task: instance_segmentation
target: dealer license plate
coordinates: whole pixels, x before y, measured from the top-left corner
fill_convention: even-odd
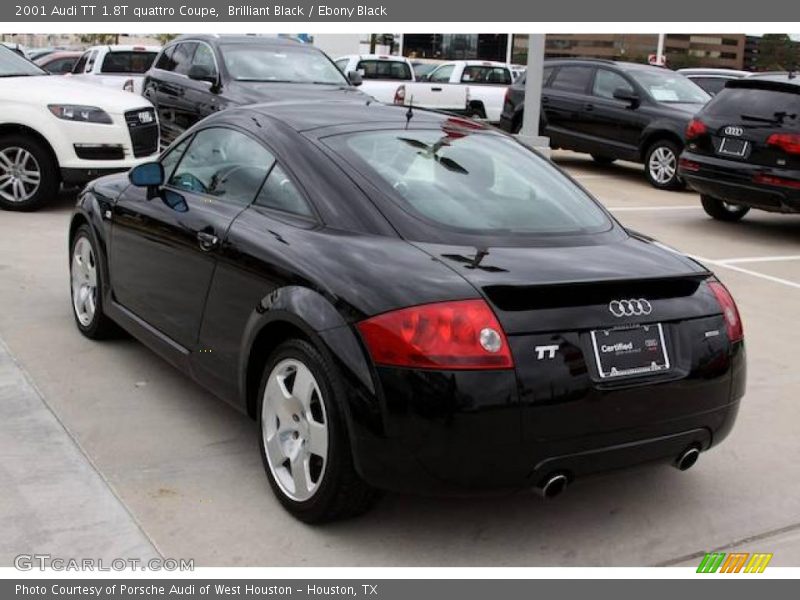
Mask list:
[[[591,335],[596,362],[600,377],[604,379],[637,375],[646,375],[666,371],[671,367],[666,347],[663,327],[660,323],[632,327],[592,331]]]

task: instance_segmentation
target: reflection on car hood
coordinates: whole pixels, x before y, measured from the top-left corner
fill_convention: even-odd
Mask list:
[[[95,106],[113,114],[121,114],[126,111],[153,106],[146,98],[125,91],[106,88],[99,90],[96,84],[82,82],[70,76],[42,76],[12,77],[1,79],[5,83],[0,89],[0,101],[30,104],[34,102],[39,105],[56,104],[70,104]]]
[[[298,101],[320,99],[320,100],[350,98],[359,101],[365,101],[370,97],[354,87],[343,85],[332,85],[297,83],[261,82],[236,81],[229,83],[227,92],[233,101],[240,104],[251,104],[265,102]]]

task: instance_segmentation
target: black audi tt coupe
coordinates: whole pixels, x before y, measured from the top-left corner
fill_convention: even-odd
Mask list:
[[[735,303],[724,286],[702,265],[641,235],[626,230],[583,189],[551,163],[507,135],[462,118],[369,102],[324,102],[262,104],[227,110],[202,121],[177,139],[157,161],[95,181],[81,193],[69,232],[72,307],[78,328],[87,338],[103,338],[121,327],[216,394],[257,420],[262,456],[270,484],[282,504],[299,519],[315,523],[365,512],[381,489],[447,493],[489,488],[531,488],[550,498],[584,475],[647,462],[670,462],[683,470],[731,431],[746,382],[743,331]]]

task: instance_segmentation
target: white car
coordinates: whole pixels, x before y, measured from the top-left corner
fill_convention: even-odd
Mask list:
[[[410,61],[404,57],[387,55],[367,54],[365,55],[351,55],[339,57],[334,61],[336,65],[346,76],[351,72],[358,72],[362,79],[362,83],[359,89],[383,103],[393,103],[399,84],[415,81],[414,70]]]
[[[34,210],[57,195],[60,183],[81,184],[105,174],[127,170],[140,163],[152,160],[158,155],[159,130],[153,105],[143,97],[111,89],[98,93],[98,87],[51,75],[7,48],[0,47],[0,208],[10,210]]]
[[[89,47],[74,65],[71,76],[80,81],[108,86],[141,95],[144,76],[152,65],[161,47],[157,46],[122,45],[107,45]]]
[[[424,81],[406,84],[404,91],[406,97],[414,96],[416,104],[427,107],[445,109],[456,101],[460,101],[461,89],[467,86],[468,113],[480,119],[484,119],[492,123],[499,122],[507,87],[513,82],[512,72],[508,64],[491,61],[467,60],[444,62],[424,77]]]

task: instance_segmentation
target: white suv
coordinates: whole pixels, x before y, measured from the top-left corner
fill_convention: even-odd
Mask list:
[[[4,47],[0,47],[0,208],[10,210],[34,210],[57,194],[60,183],[80,184],[105,174],[127,170],[140,163],[153,159],[158,154],[159,130],[154,109],[147,99],[127,92],[107,89],[100,92],[96,86],[49,75],[43,70]]]

